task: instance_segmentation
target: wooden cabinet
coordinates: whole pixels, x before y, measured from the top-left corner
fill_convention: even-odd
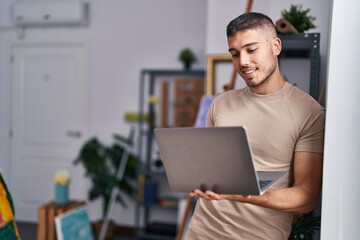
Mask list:
[[[81,200],[73,200],[63,205],[58,205],[53,201],[51,201],[39,207],[38,212],[38,223],[37,236],[37,240],[55,240],[57,239],[56,234],[55,221],[54,221],[56,216],[63,214],[69,211],[78,207],[83,206],[87,203],[86,202]]]

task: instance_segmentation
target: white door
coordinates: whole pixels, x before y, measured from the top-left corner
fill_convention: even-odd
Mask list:
[[[68,169],[72,176],[69,196],[73,199],[86,199],[86,189],[81,166],[74,166],[73,162],[83,141],[86,128],[86,105],[87,99],[86,94],[87,90],[86,77],[86,54],[84,45],[67,43],[59,44],[25,44],[13,45],[12,84],[12,128],[10,180],[11,191],[15,205],[16,219],[27,221],[36,221],[38,206],[54,199],[54,186],[53,177],[56,171],[63,169]]]

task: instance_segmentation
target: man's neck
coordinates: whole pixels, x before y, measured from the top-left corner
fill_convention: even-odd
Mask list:
[[[252,92],[259,95],[265,95],[273,93],[281,89],[284,85],[286,81],[283,76],[279,71],[275,71],[274,74],[261,84],[255,87],[250,87],[251,92]]]

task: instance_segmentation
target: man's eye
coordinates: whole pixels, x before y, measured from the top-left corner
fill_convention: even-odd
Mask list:
[[[236,54],[231,54],[232,58],[238,58],[240,54],[238,53],[234,53]]]
[[[258,48],[252,48],[247,50],[249,51],[247,52],[251,53],[255,52]]]

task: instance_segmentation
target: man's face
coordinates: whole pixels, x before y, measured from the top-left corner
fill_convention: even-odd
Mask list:
[[[246,30],[238,32],[233,36],[228,38],[229,51],[232,56],[232,61],[236,70],[244,80],[249,87],[254,90],[258,89],[270,82],[273,74],[277,67],[277,56],[280,53],[281,45],[279,38],[274,38],[270,33],[259,30]]]

